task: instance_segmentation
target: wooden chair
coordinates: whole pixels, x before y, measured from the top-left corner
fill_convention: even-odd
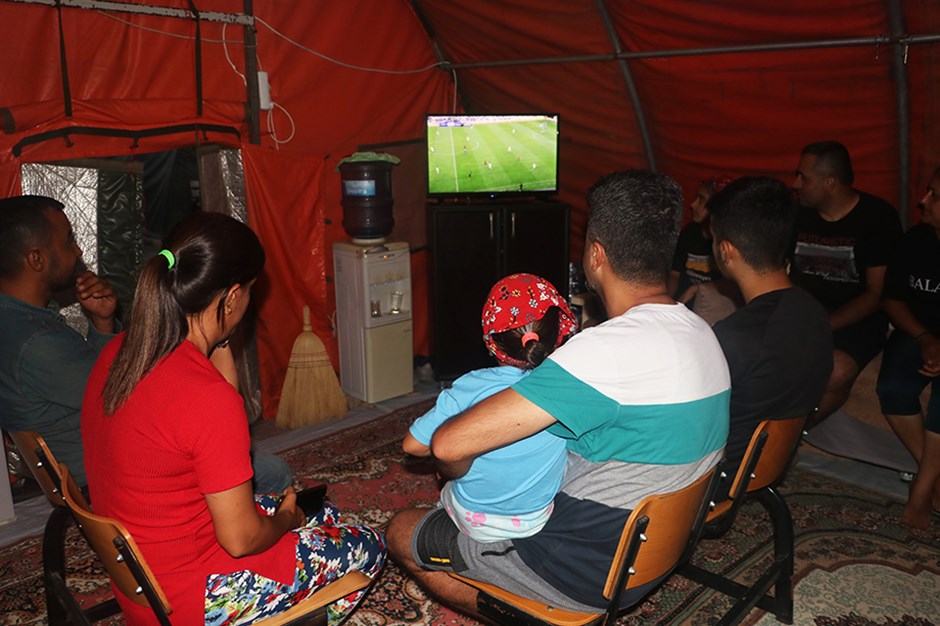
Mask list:
[[[67,587],[65,563],[65,536],[69,525],[74,519],[62,495],[62,478],[59,471],[59,465],[44,440],[38,433],[30,431],[9,432],[9,434],[33,476],[54,508],[44,528],[42,548],[43,576],[48,619],[49,624],[64,624],[69,623],[83,625],[90,624],[121,612],[120,607],[114,597],[88,608],[82,608]],[[79,491],[77,495],[83,504],[88,507],[83,494]]]
[[[688,553],[688,546],[696,542],[712,502],[711,498],[717,488],[721,473],[719,467],[708,472],[692,484],[676,492],[649,496],[640,502],[632,512],[624,526],[603,592],[608,604],[603,614],[572,612],[521,597],[490,584],[477,581],[455,574],[450,576],[478,589],[478,609],[482,615],[499,624],[518,625],[592,626],[613,624],[620,609],[620,598],[623,591],[657,581],[671,572],[683,555]]]
[[[764,420],[753,434],[731,488],[729,500],[718,504],[708,517],[702,535],[704,539],[721,536],[731,528],[742,504],[754,497],[768,510],[773,532],[774,557],[771,564],[751,586],[747,586],[694,565],[687,560],[677,568],[677,573],[734,598],[736,602],[717,624],[727,626],[740,623],[755,606],[771,613],[782,623],[793,624],[793,610],[794,531],[791,513],[783,497],[775,488],[784,475],[789,466],[803,433],[803,428],[808,416],[783,420]],[[775,588],[773,597],[768,593],[771,587]]]
[[[131,535],[121,523],[116,520],[92,513],[85,502],[77,485],[64,467],[60,466],[64,485],[63,494],[66,504],[76,518],[80,527],[102,562],[119,591],[136,603],[151,608],[160,624],[169,626],[172,608]],[[361,572],[353,571],[318,590],[283,613],[255,622],[259,626],[280,626],[306,624],[326,625],[327,621],[326,609],[328,605],[371,584],[371,579]]]

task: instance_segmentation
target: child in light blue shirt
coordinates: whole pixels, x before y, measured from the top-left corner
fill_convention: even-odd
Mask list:
[[[547,280],[531,274],[515,274],[499,280],[491,290],[483,310],[483,340],[501,366],[471,371],[457,379],[450,389],[441,392],[434,407],[412,425],[403,443],[405,452],[419,456],[430,456],[429,446],[434,431],[445,421],[490,396],[511,386],[523,378],[577,330],[577,321],[564,299]],[[467,474],[444,485],[441,495],[441,504],[462,532],[483,543],[526,537],[539,531],[551,516],[553,499],[561,484],[567,461],[565,440],[543,431],[522,440],[476,458]]]

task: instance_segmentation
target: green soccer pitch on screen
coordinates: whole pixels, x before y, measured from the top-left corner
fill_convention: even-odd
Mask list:
[[[557,164],[558,142],[558,116],[549,114],[519,114],[505,115],[433,114],[426,117],[427,140],[428,196],[493,195],[555,193],[558,188]]]

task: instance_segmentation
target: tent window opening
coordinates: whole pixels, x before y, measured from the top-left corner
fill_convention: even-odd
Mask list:
[[[210,144],[139,155],[47,163],[25,163],[21,167],[23,193],[48,196],[61,201],[83,253],[81,265],[104,277],[112,284],[118,299],[118,316],[124,325],[128,324],[138,275],[143,264],[158,253],[164,239],[175,224],[194,211],[202,210],[225,213],[247,223],[247,217],[241,151]],[[246,400],[246,411],[252,421],[261,416],[261,398],[252,320],[247,315],[243,325],[244,344],[239,364],[240,389]],[[53,296],[67,322],[85,336],[88,330],[88,322],[77,301],[73,288]]]

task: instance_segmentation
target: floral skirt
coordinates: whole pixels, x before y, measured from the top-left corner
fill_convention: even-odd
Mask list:
[[[339,509],[327,501],[317,514],[309,518],[306,525],[292,531],[298,535],[295,578],[292,585],[283,584],[246,570],[225,574],[210,575],[207,579],[205,602],[205,626],[242,625],[283,612],[322,587],[350,571],[358,570],[374,578],[384,564],[386,551],[383,537],[379,532],[366,526],[340,523]],[[327,607],[329,624],[338,624],[350,614],[365,593],[363,589],[341,599]],[[270,503],[259,500],[259,507],[270,512],[274,510]]]

